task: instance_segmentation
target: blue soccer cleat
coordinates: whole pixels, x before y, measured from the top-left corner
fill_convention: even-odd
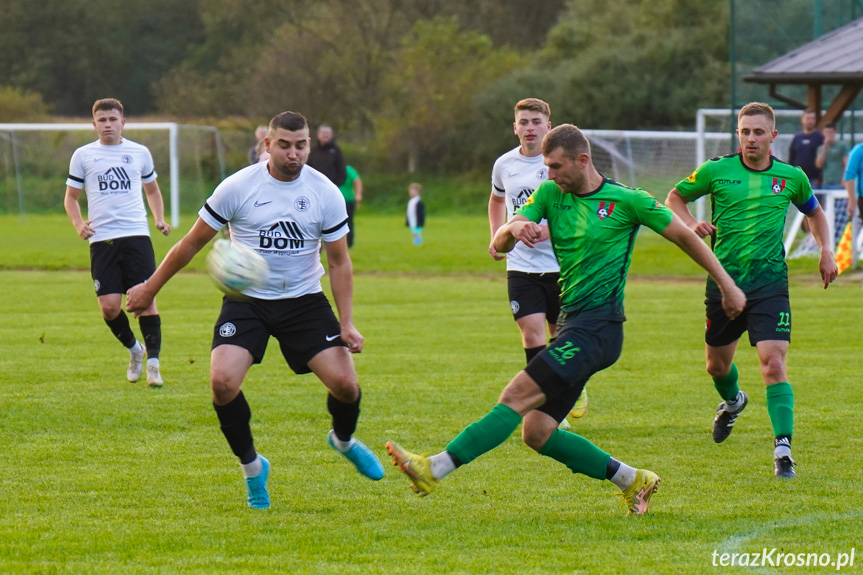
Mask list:
[[[375,480],[379,480],[383,478],[384,474],[383,466],[377,456],[364,444],[355,438],[347,452],[343,452],[336,447],[333,440],[334,435],[334,431],[330,430],[326,439],[332,448],[343,455],[354,464],[359,472],[370,479]]]
[[[259,455],[262,465],[262,469],[261,473],[254,477],[247,477],[246,480],[248,491],[248,507],[255,509],[266,509],[270,507],[270,500],[266,486],[267,481],[271,466],[268,460]]]

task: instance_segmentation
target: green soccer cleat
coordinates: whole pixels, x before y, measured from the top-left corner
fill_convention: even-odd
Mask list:
[[[585,387],[579,396],[569,414],[574,418],[581,418],[586,414],[588,407],[589,402],[587,393]]]
[[[627,515],[643,515],[647,513],[648,507],[652,496],[658,489],[659,484],[661,480],[658,475],[649,470],[637,469],[635,480],[631,486],[620,493],[623,498],[624,503],[628,511]]]
[[[428,456],[414,454],[405,450],[395,442],[390,441],[386,443],[387,452],[392,456],[394,463],[401,471],[407,475],[411,482],[411,489],[418,495],[422,497],[427,495],[434,491],[440,482],[432,475],[430,463]]]

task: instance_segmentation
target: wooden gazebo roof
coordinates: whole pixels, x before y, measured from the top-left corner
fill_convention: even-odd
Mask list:
[[[863,87],[863,18],[860,18],[788,53],[756,69],[742,79],[746,81],[770,85],[770,96],[797,108],[812,108],[819,117],[819,128],[829,122],[836,122],[851,105]],[[784,84],[802,84],[807,86],[807,103],[802,103],[779,93],[777,87]],[[826,85],[839,85],[841,88],[822,117],[822,88]]]

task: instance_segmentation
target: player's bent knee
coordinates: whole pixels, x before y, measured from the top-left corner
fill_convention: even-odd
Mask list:
[[[347,403],[353,403],[359,396],[360,391],[357,379],[350,374],[346,374],[342,377],[331,378],[323,382],[333,396],[340,401]]]
[[[731,369],[731,363],[722,361],[710,360],[707,361],[706,370],[711,377],[717,378],[727,376]]]
[[[217,373],[211,374],[211,390],[214,400],[218,404],[223,405],[230,402],[238,395],[242,382],[227,374]]]
[[[522,430],[522,439],[525,444],[532,449],[539,452],[547,442],[550,436],[550,434],[555,428],[550,430],[543,428],[532,427],[525,425]]]

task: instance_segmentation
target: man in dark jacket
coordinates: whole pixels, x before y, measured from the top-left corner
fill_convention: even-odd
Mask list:
[[[317,129],[317,145],[312,148],[308,159],[307,164],[325,175],[337,186],[341,186],[345,181],[347,176],[346,171],[346,164],[341,150],[335,141],[333,130],[331,126],[324,124]]]

